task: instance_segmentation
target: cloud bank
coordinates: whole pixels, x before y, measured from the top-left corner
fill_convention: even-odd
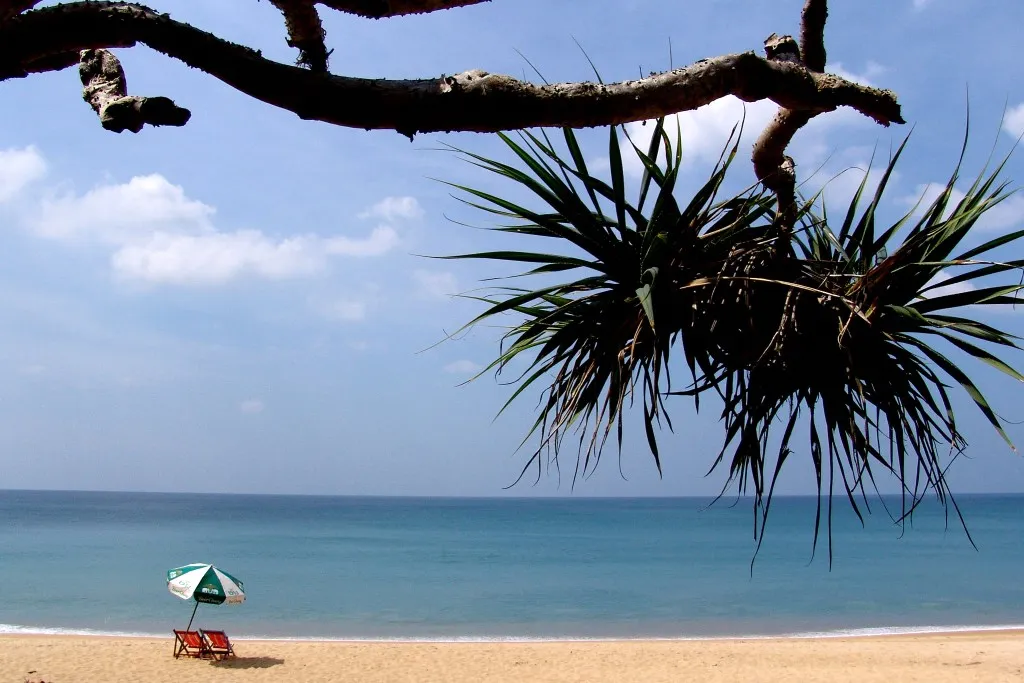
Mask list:
[[[210,286],[249,276],[276,280],[311,276],[326,269],[333,258],[369,258],[383,256],[396,248],[401,240],[391,222],[421,218],[423,211],[414,197],[387,197],[358,215],[385,221],[360,236],[304,234],[283,236],[271,235],[257,229],[221,230],[214,223],[216,208],[188,196],[185,189],[159,174],[136,176],[124,183],[106,182],[83,193],[49,188],[36,193],[32,187],[45,178],[48,165],[37,149],[29,148],[0,150],[0,204],[19,205],[22,226],[37,237],[70,245],[101,247],[110,250],[110,265],[116,278],[152,284]]]

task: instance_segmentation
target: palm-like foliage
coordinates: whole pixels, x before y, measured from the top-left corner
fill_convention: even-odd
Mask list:
[[[891,226],[876,226],[876,213],[903,146],[896,152],[866,207],[867,174],[836,231],[814,197],[800,208],[795,230],[775,223],[771,197],[757,186],[723,201],[717,197],[738,146],[728,148],[702,187],[684,204],[675,197],[682,152],[658,121],[648,149],[634,148],[645,169],[635,204],[627,200],[619,136],[612,127],[609,140],[610,182],[590,174],[572,130],[564,130],[565,159],[546,135],[501,136],[523,168],[468,153],[472,162],[529,190],[544,206],[536,211],[476,189],[460,186],[472,205],[516,222],[498,229],[572,245],[575,255],[526,251],[484,252],[453,257],[533,263],[526,276],[583,271],[578,279],[532,289],[505,287],[481,299],[489,305],[469,326],[510,312],[521,320],[506,333],[500,353],[487,369],[501,371],[515,359],[529,359],[509,404],[536,382],[545,383],[539,414],[529,433],[540,440],[522,472],[556,459],[567,434],[579,434],[576,476],[594,468],[613,429],[621,447],[624,411],[639,390],[648,441],[660,472],[661,461],[654,428],[667,416],[664,399],[672,394],[692,396],[699,409],[701,395],[712,391],[723,403],[724,445],[711,469],[729,459],[730,477],[742,492],[753,489],[759,536],[766,520],[777,475],[790,456],[793,436],[803,415],[821,502],[840,487],[859,516],[878,468],[896,475],[904,490],[901,519],[932,489],[943,504],[951,500],[944,476],[949,457],[966,445],[955,421],[947,380],[960,385],[1005,439],[1000,421],[972,380],[931,339],[990,364],[1021,382],[1024,377],[980,345],[1016,348],[1013,336],[969,317],[971,307],[1014,304],[1020,283],[987,283],[1024,265],[984,260],[991,252],[1024,236],[1021,230],[954,254],[980,217],[1008,195],[999,178],[1003,165],[977,179],[960,201],[954,201],[959,166],[938,198],[916,219],[913,210]],[[672,388],[669,359],[675,350],[684,359],[690,375],[686,389]]]

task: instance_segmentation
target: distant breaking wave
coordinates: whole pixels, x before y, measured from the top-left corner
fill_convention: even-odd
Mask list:
[[[166,634],[123,631],[111,631],[91,629],[52,627],[41,627],[6,624],[0,623],[0,635],[43,635],[76,636],[128,637],[137,638],[162,637]]]
[[[817,631],[788,634],[780,637],[789,638],[840,638],[869,637],[895,635],[918,635],[971,632],[1005,631],[1020,630],[1024,629],[1024,625],[952,625],[932,626],[879,627],[850,629],[840,629],[828,631]],[[762,637],[773,637],[771,636],[758,636]]]
[[[487,635],[478,636],[416,637],[333,637],[309,636],[293,637],[271,636],[249,634],[231,635],[234,640],[290,642],[472,643],[512,642],[520,643],[569,642],[675,641],[750,640],[849,638],[907,635],[948,634],[978,632],[990,632],[1024,630],[1024,624],[1006,624],[1002,625],[933,625],[844,629],[777,634],[721,635],[641,637],[547,637]],[[134,638],[165,638],[170,634],[171,628],[166,632],[111,631],[90,629],[39,627],[0,623],[0,635],[37,635]]]

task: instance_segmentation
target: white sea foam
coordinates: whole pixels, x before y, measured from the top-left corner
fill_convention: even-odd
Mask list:
[[[892,635],[917,635],[974,632],[1003,631],[1024,629],[1024,625],[961,625],[881,627],[850,629],[844,629],[829,631],[795,633],[784,636],[790,638],[841,638],[887,636]]]
[[[129,631],[112,631],[92,629],[56,627],[39,627],[0,623],[0,635],[34,635],[89,636],[146,638],[151,637],[162,637],[164,633],[153,633]]]
[[[232,635],[232,640],[241,641],[399,643],[505,643],[660,641],[758,640],[779,639],[851,638],[906,635],[946,634],[1024,630],[1024,624],[1004,624],[1000,625],[935,625],[879,627],[786,633],[782,634],[642,636],[628,637],[557,637],[508,636],[496,635],[431,637],[345,637],[303,636],[289,637],[251,634]],[[158,638],[169,637],[169,632],[110,631],[91,629],[24,626],[0,623],[0,635],[33,635],[88,636],[131,638]]]

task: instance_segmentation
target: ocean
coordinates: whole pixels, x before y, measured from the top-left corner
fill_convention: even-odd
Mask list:
[[[814,498],[776,498],[762,549],[755,560],[750,502],[686,498],[630,499],[544,498],[452,499],[17,491],[0,491],[0,632],[166,635],[186,625],[194,607],[166,591],[165,570],[193,562],[210,562],[243,580],[248,600],[240,606],[199,606],[195,626],[227,630],[234,638],[442,640],[679,638],[835,635],[1024,626],[1024,496],[959,496],[975,549],[953,516],[948,523],[938,506],[926,503],[902,531],[876,503],[863,528],[843,500],[837,500],[831,569],[824,537],[812,561]]]

